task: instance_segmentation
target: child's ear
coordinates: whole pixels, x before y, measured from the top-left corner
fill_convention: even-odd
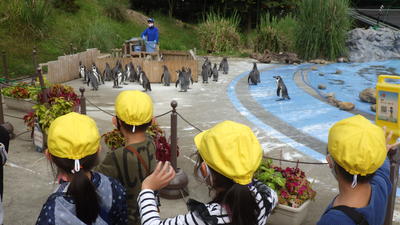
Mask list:
[[[117,124],[117,120],[116,116],[113,116],[112,118],[112,122],[115,128],[116,127],[117,128],[118,127]]]
[[[333,160],[332,159],[330,155],[328,155],[330,154],[326,155],[326,159],[330,168],[333,168],[334,166]]]

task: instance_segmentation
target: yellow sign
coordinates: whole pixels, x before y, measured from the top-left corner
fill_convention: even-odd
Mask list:
[[[376,86],[376,124],[382,127],[386,126],[388,130],[393,132],[393,136],[391,142],[395,142],[400,135],[400,120],[399,104],[400,82],[400,76],[390,75],[380,75],[378,78],[378,82]]]

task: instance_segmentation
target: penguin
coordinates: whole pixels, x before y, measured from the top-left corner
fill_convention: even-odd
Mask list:
[[[188,83],[187,78],[185,74],[185,71],[177,70],[179,71],[175,71],[177,72],[177,76],[178,78],[175,84],[176,88],[177,87],[179,83],[180,86],[180,92],[187,92],[189,81]]]
[[[228,64],[227,57],[223,57],[222,62],[223,63],[222,68],[223,74],[228,74],[229,70],[229,66]]]
[[[131,68],[131,77],[129,78],[131,82],[134,82],[138,80],[138,75],[132,62],[129,63],[131,64],[129,64]]]
[[[141,86],[143,82],[141,74],[142,70],[141,66],[139,64],[137,67],[137,73],[139,76],[139,77],[138,81]]]
[[[182,67],[182,72],[184,73],[185,79],[185,83],[187,84],[187,88],[189,89],[191,88],[190,85],[193,85],[193,81],[191,69],[187,67],[187,68]]]
[[[103,73],[103,75],[102,76],[104,81],[111,81],[112,79],[112,73],[110,65],[107,62],[104,70]]]
[[[122,82],[123,76],[123,72],[121,70],[120,64],[118,60],[116,64],[116,65],[112,70],[112,75],[113,81],[114,83],[113,88],[121,88],[123,87],[119,86]]]
[[[134,69],[134,67],[132,63],[131,61],[130,63],[126,64],[125,67],[125,77],[124,75],[125,81],[130,80],[128,81],[133,82],[135,81],[134,78],[134,73],[136,73]]]
[[[202,82],[204,83],[208,83],[208,69],[206,64],[203,64],[202,67],[201,75],[202,77]]]
[[[248,80],[248,84],[251,85],[258,85],[256,84],[260,83],[260,74],[257,68],[257,67],[256,63],[254,63],[252,71],[249,73]]]
[[[139,78],[142,82],[142,86],[145,90],[143,91],[145,92],[149,91],[147,90],[152,91],[150,82],[144,71],[141,71],[139,75],[140,78]]]
[[[276,101],[282,100],[284,100],[286,99],[290,100],[286,86],[283,81],[282,77],[280,76],[274,76],[272,77],[276,79],[277,89],[277,96],[279,96],[282,98]]]
[[[213,79],[213,81],[217,82],[218,80],[218,73],[217,64],[215,63],[212,71]]]
[[[170,86],[171,78],[169,71],[166,65],[163,65],[163,72],[161,76],[161,82],[162,82],[164,86]]]
[[[86,66],[82,64],[81,60],[79,63],[79,74],[82,79],[83,77],[83,79],[84,84],[87,80],[86,73]]]
[[[101,76],[100,72],[95,63],[92,63],[92,73],[97,80],[98,85],[100,85],[102,82],[104,85],[104,81]]]
[[[98,84],[98,79],[95,74],[93,70],[92,71],[88,71],[88,75],[87,86],[89,86],[89,83],[92,87],[92,90],[96,91],[98,90],[99,82]]]

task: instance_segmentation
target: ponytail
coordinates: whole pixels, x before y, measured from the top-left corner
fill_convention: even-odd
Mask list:
[[[69,174],[71,178],[69,186],[67,191],[67,195],[71,196],[75,203],[76,211],[76,215],[83,223],[87,224],[91,224],[95,222],[99,214],[100,210],[100,205],[96,189],[94,185],[91,180],[87,177],[86,173],[91,171],[92,168],[96,165],[97,161],[97,153],[90,155],[85,157],[79,160],[82,167],[79,171],[72,173],[75,165],[75,161],[70,159],[62,158],[51,155],[52,162],[56,165],[58,169],[64,173]]]
[[[223,204],[227,206],[231,221],[233,225],[254,225],[258,224],[258,217],[260,210],[256,202],[254,194],[250,190],[248,186],[244,185],[237,184],[233,184],[230,189],[226,193],[223,202]]]

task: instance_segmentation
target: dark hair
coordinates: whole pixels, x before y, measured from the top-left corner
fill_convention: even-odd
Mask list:
[[[132,132],[133,126],[126,123],[117,117],[116,116],[117,120],[117,126],[118,128],[122,127],[123,129],[127,131]],[[145,132],[150,125],[151,125],[152,121],[149,122],[138,126],[135,126],[135,133],[138,132]]]
[[[2,126],[0,126],[0,143],[3,143],[7,152],[8,152],[10,137],[10,135],[6,128]]]
[[[345,169],[335,162],[335,168],[336,170],[344,180],[352,184],[354,175],[351,174],[345,170]],[[357,178],[357,182],[360,183],[366,183],[368,182],[372,179],[375,174],[376,173],[372,173],[365,176],[358,175]]]
[[[74,169],[74,160],[65,158],[61,158],[51,155],[52,162],[57,166],[58,170],[67,174],[70,174],[72,178],[69,186],[66,194],[71,196],[75,202],[76,210],[76,214],[79,219],[86,224],[90,224],[95,222],[97,218],[100,211],[100,206],[98,196],[96,192],[96,188],[92,182],[85,174],[85,172],[90,172],[94,167],[97,163],[98,159],[97,153],[90,155],[85,157],[79,160],[81,167],[82,167],[79,172],[72,173],[71,171]]]
[[[222,175],[209,167],[213,179],[212,182],[213,183],[212,188],[216,191],[216,195],[210,203],[217,203],[226,206],[228,214],[231,220],[231,225],[256,225],[258,222],[258,217],[260,210],[256,201],[254,194],[250,190],[247,185],[241,185],[236,183],[230,179]],[[197,177],[197,171],[200,167],[203,160],[199,154],[198,155],[197,163],[195,167],[195,177]]]

